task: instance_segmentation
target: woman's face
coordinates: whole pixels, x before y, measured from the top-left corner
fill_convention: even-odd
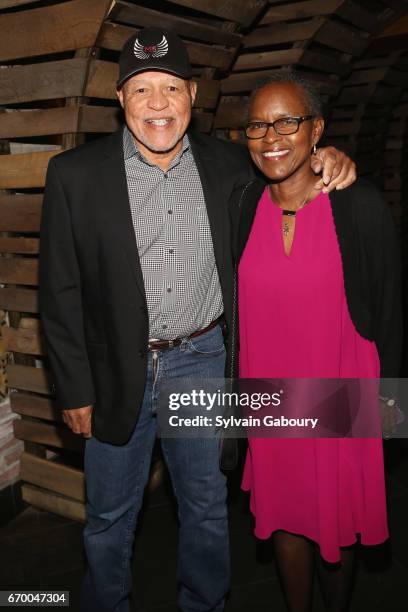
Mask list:
[[[280,135],[276,133],[273,127],[269,127],[266,135],[262,138],[254,140],[248,139],[248,148],[253,161],[266,177],[275,181],[282,181],[302,169],[310,173],[310,156],[313,145],[317,143],[322,133],[324,125],[322,118],[302,122],[297,132],[289,135]],[[249,122],[271,122],[284,117],[298,117],[311,114],[308,108],[303,91],[299,86],[291,83],[271,83],[261,88],[255,96],[250,107]]]

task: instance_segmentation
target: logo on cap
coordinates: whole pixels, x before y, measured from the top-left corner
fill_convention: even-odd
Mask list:
[[[135,40],[134,47],[134,55],[139,59],[147,59],[152,57],[155,58],[162,57],[166,55],[168,51],[168,43],[166,37],[163,35],[161,42],[156,45],[145,45],[140,44],[138,39]]]

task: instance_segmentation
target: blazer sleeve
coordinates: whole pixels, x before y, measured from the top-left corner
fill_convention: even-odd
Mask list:
[[[40,278],[39,291],[40,311],[49,359],[55,383],[53,387],[56,395],[57,405],[62,409],[72,409],[94,404],[95,398],[92,377],[85,342],[83,319],[80,271],[76,253],[70,212],[67,200],[54,160],[51,160],[48,167],[42,211],[40,241],[39,274]]]

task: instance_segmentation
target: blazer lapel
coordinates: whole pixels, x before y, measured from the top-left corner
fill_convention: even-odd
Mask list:
[[[108,230],[114,232],[116,243],[122,247],[134,275],[135,280],[145,302],[146,300],[144,284],[139,255],[133,224],[129,200],[123,152],[123,131],[122,129],[112,135],[106,146],[100,168],[101,205],[103,206]]]
[[[224,224],[224,216],[226,209],[226,204],[223,200],[223,195],[221,190],[220,175],[220,170],[214,162],[214,159],[207,147],[194,136],[193,132],[188,134],[194,158],[200,177],[207,210],[213,243],[215,257],[219,274],[223,269],[224,242],[223,238]]]

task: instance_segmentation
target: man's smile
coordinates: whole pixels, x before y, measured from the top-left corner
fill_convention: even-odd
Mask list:
[[[173,121],[173,118],[169,117],[163,117],[165,118],[161,118],[153,119],[154,118],[145,119],[144,122],[150,126],[155,127],[161,128],[165,128],[169,126]]]

